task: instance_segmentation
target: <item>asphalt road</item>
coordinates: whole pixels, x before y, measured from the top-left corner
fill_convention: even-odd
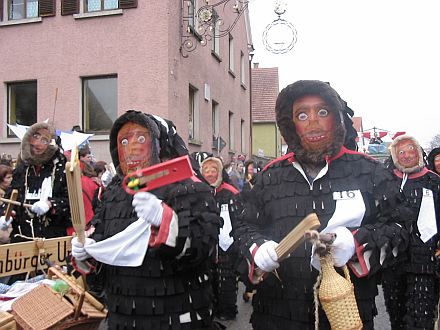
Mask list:
[[[227,327],[227,330],[252,330],[252,326],[249,322],[252,308],[251,302],[245,303],[242,298],[242,296],[244,289],[244,287],[240,282],[237,302],[238,308],[238,314],[236,320],[230,321],[222,321],[221,323]],[[380,286],[379,291],[379,295],[376,299],[376,303],[378,310],[378,315],[375,319],[375,330],[389,330],[391,329],[387,314],[385,308],[382,294],[382,290]],[[99,330],[106,330],[107,328],[105,321],[100,326]]]
[[[252,307],[251,302],[245,303],[242,298],[243,288],[240,282],[238,298],[237,302],[238,306],[238,312],[237,319],[233,321],[222,321],[221,323],[226,326],[228,330],[252,330],[251,324],[249,323],[250,317],[252,311]],[[389,330],[391,329],[387,313],[385,309],[381,286],[379,289],[379,296],[376,297],[376,303],[378,310],[378,315],[375,319],[375,330]]]

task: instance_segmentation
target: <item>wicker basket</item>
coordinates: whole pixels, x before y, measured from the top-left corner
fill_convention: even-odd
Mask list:
[[[58,270],[55,270],[51,267],[48,273],[55,272],[58,278],[63,279],[70,287],[70,292],[63,296],[56,292],[46,285],[40,285],[35,288],[13,302],[12,307],[12,313],[15,317],[17,323],[18,329],[31,330],[60,329],[80,329],[89,330],[98,329],[101,322],[106,316],[106,311],[97,309],[94,305],[90,304],[85,298],[85,291],[72,283]]]
[[[7,312],[0,310],[0,329],[3,330],[15,330],[17,329],[16,324],[16,322],[13,315]]]
[[[347,266],[343,267],[345,278],[338,274],[334,268],[331,255],[320,258],[321,266],[321,281],[318,294],[319,299],[330,323],[332,330],[355,330],[362,329],[362,322],[360,318],[358,309],[354,293],[354,288],[351,282]]]

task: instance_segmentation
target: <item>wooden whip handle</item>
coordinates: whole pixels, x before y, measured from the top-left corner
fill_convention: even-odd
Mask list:
[[[7,220],[9,218],[13,208],[13,204],[12,203],[8,203],[5,213],[5,219]],[[18,196],[18,191],[17,189],[13,189],[11,193],[10,200],[12,201],[16,201]]]

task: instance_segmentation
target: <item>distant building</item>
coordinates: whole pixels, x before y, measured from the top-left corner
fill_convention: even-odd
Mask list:
[[[223,37],[210,40],[202,47],[204,33],[194,16],[205,1],[187,0],[138,1],[134,0],[24,0],[20,1],[0,0],[0,45],[2,50],[0,58],[0,83],[4,86],[0,93],[0,106],[2,115],[0,123],[0,147],[3,152],[14,155],[18,153],[19,141],[7,127],[6,123],[28,125],[48,119],[60,130],[69,130],[75,125],[80,125],[85,132],[95,134],[91,139],[92,150],[97,159],[110,160],[108,148],[108,134],[114,120],[127,110],[134,109],[159,115],[172,120],[191,151],[212,151],[226,159],[236,154],[250,155],[250,69],[249,52],[252,48],[248,10],[244,12],[233,29]],[[212,16],[216,23],[211,31],[219,36],[219,21],[223,20],[222,29],[236,18],[234,11],[227,8]],[[213,139],[220,136],[227,145],[220,152],[213,144]],[[184,51],[194,45],[192,53]]]
[[[279,157],[282,153],[282,138],[276,124],[275,109],[276,100],[279,93],[279,76],[277,67],[269,68],[260,68],[257,62],[252,69],[252,133],[252,155],[257,158],[270,159]]]

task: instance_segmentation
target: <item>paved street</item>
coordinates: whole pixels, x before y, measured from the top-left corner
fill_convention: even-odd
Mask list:
[[[239,313],[236,320],[226,322],[222,322],[222,324],[226,325],[228,330],[251,330],[252,328],[249,322],[251,311],[252,310],[251,303],[244,303],[243,298],[242,300],[243,287],[244,286],[240,285],[238,299],[238,307]],[[387,313],[386,313],[382,295],[382,291],[380,288],[380,295],[376,298],[376,302],[379,314],[375,319],[375,330],[389,330],[390,326]]]
[[[242,298],[244,287],[240,284],[238,296],[238,312],[237,319],[233,321],[222,321],[222,324],[226,326],[228,330],[253,330],[249,322],[252,308],[251,302],[245,303]],[[380,292],[379,296],[376,298],[376,302],[379,314],[375,319],[375,330],[390,330],[390,326],[387,313],[386,314],[381,287],[379,291]],[[107,328],[104,321],[99,330],[106,330]]]

